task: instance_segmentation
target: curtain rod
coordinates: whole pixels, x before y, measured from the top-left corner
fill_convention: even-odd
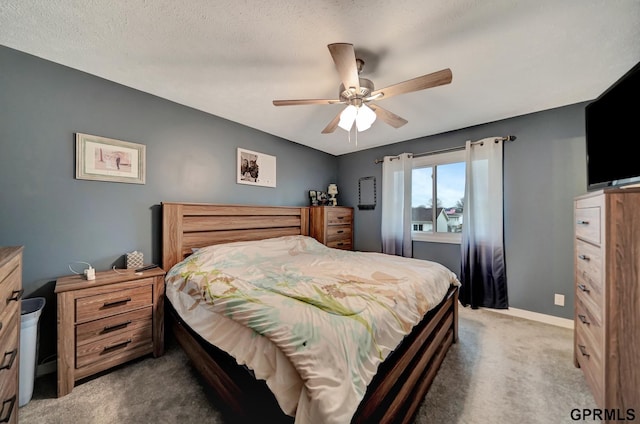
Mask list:
[[[415,157],[426,156],[441,153],[462,150],[466,149],[464,146],[460,147],[449,148],[415,154],[411,157]],[[496,141],[514,141],[517,137],[513,135],[509,135],[501,138],[496,138]],[[376,164],[384,162],[384,159],[375,159],[374,162]],[[470,144],[475,144],[481,141],[477,141]],[[395,156],[391,159],[398,158],[400,156]]]

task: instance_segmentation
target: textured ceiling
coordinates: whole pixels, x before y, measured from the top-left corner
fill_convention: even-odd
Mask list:
[[[189,0],[4,0],[0,1],[0,44],[10,47],[252,127],[265,132],[336,155],[425,136],[593,99],[640,60],[640,0],[395,0],[327,0],[303,1]],[[344,106],[340,105],[272,106],[273,99],[336,98],[340,80],[326,45],[335,42],[353,43],[365,66],[362,76],[371,79],[380,88],[445,68],[451,68],[454,80],[448,85],[378,101],[379,105],[410,121],[398,130],[378,121],[369,130],[358,134],[358,146],[348,142],[347,133],[339,128],[331,135],[320,132]]]

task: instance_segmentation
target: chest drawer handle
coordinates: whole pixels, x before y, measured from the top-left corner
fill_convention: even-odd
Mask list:
[[[581,291],[588,293],[590,292],[589,288],[588,290],[587,287],[583,284],[579,284],[578,287]]]
[[[13,351],[9,352],[5,352],[3,359],[3,364],[4,365],[0,366],[0,370],[7,369],[11,369],[15,360],[17,356],[18,350],[16,347]],[[6,361],[6,359],[8,356],[10,360]]]
[[[578,315],[579,318],[582,323],[588,325],[591,323],[587,320],[585,315]]]
[[[128,297],[127,298],[119,300],[108,302],[104,302],[103,307],[106,308],[114,307],[116,306],[120,306],[127,303],[131,301],[131,299],[132,298]]]
[[[337,231],[337,234],[340,234],[344,233],[344,230],[341,230]]]
[[[586,346],[582,345],[578,345],[579,348],[582,355],[583,356],[590,357],[590,355],[586,350]]]
[[[590,261],[590,258],[587,256],[582,254],[577,257],[580,259],[586,261]]]
[[[577,220],[577,224],[582,225],[588,225],[589,223],[589,221],[583,220]]]
[[[11,302],[12,301],[17,301],[21,299],[23,295],[24,291],[24,289],[19,289],[21,290],[16,290],[12,291],[12,296],[7,299],[7,303]]]
[[[118,349],[126,347],[128,344],[132,342],[132,339],[126,339],[128,340],[118,343],[109,346],[105,346],[103,349],[103,353],[105,353]]]
[[[0,322],[0,331],[2,329],[3,325],[1,321]]]
[[[8,423],[12,415],[13,409],[14,409],[17,397],[15,395],[10,398],[3,401],[2,406],[0,410],[0,423]],[[5,412],[6,409],[6,414]]]
[[[133,322],[130,320],[126,320],[128,321],[119,324],[107,326],[105,326],[102,333],[106,333],[114,331],[125,328],[130,324]]]

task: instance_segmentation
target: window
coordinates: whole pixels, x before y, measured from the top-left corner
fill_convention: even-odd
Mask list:
[[[465,184],[465,150],[450,152],[418,157],[413,159],[411,205],[412,203],[412,239],[418,241],[454,243],[460,243],[463,219]]]

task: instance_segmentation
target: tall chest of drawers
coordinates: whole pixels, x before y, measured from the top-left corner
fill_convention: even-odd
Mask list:
[[[574,357],[575,365],[582,368],[587,382],[598,406],[604,409],[618,409],[624,415],[629,408],[635,410],[635,414],[640,414],[640,188],[600,190],[578,197],[574,201],[575,233],[574,252],[575,306]]]
[[[76,381],[151,352],[156,358],[164,353],[164,270],[156,268],[137,273],[133,269],[125,270],[113,270],[96,273],[95,280],[88,281],[77,275],[64,277],[57,280],[55,291],[57,296],[58,344],[58,397],[64,396],[72,391]]]
[[[22,247],[0,247],[0,422],[14,424],[18,422],[19,367],[19,358],[21,315],[21,300],[23,292],[22,285]]]
[[[347,250],[353,250],[353,208],[349,207],[335,206],[314,206],[310,208],[310,236],[329,247]]]

